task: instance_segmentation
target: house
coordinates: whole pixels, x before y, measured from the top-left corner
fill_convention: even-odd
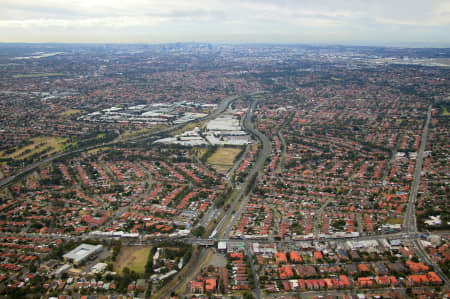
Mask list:
[[[216,289],[216,279],[214,278],[210,278],[205,280],[205,288],[206,292],[214,292]]]
[[[293,277],[294,275],[294,273],[291,267],[292,266],[283,266],[285,267],[280,267],[279,270],[280,279],[289,279]]]
[[[275,253],[275,257],[277,265],[278,264],[284,264],[282,263],[286,264],[287,262],[287,258],[286,253],[282,252],[277,252],[279,253]]]
[[[434,285],[438,285],[442,284],[442,281],[438,275],[434,272],[428,272],[427,277],[429,279],[430,283]]]
[[[429,269],[430,268],[421,262],[418,262],[416,263],[412,261],[408,260],[405,264],[406,264],[412,273],[416,273],[428,271]]]
[[[314,259],[317,261],[323,259],[323,256],[321,252],[319,251],[315,251],[314,254]]]
[[[289,255],[291,262],[296,263],[300,263],[302,262],[302,258],[300,254],[297,252],[290,252]]]
[[[201,281],[192,281],[191,284],[191,293],[200,294],[204,293],[204,283]]]
[[[145,291],[147,285],[145,279],[138,279],[136,285],[136,290],[141,291]]]
[[[340,260],[345,261],[349,260],[349,257],[347,253],[344,249],[339,249],[337,252],[337,256]]]
[[[357,281],[357,285],[362,288],[369,288],[373,286],[373,282],[371,278],[367,277],[359,277]]]
[[[375,279],[376,283],[381,286],[397,286],[399,282],[398,281],[394,276],[377,276]]]
[[[291,289],[289,281],[282,281],[282,283],[283,287],[286,292],[289,292]]]
[[[339,277],[340,281],[340,285],[344,288],[349,288],[350,286],[350,282],[347,276],[343,275],[340,275]]]
[[[427,276],[427,275],[422,274],[420,275],[415,274],[417,275],[409,275],[407,279],[408,284],[412,286],[420,286],[427,285],[429,284],[429,280]]]
[[[358,271],[361,273],[366,273],[370,272],[370,270],[368,266],[366,264],[362,263],[360,264],[358,264]]]
[[[378,275],[386,275],[390,272],[389,271],[386,266],[382,263],[376,263],[372,264],[373,271]]]

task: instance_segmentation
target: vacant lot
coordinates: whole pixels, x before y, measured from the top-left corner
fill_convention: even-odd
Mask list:
[[[394,217],[396,218],[391,218],[386,221],[387,224],[395,225],[396,224],[403,224],[404,220],[402,217]]]
[[[125,139],[136,137],[140,135],[144,135],[150,133],[154,131],[161,130],[167,127],[166,125],[155,125],[149,128],[140,129],[135,131],[129,131],[125,132],[117,137],[114,141],[116,141],[127,140]]]
[[[144,273],[147,261],[151,248],[152,247],[145,247],[132,246],[128,247],[122,247],[119,256],[117,257],[117,261],[114,266],[114,271],[120,273],[127,266],[131,271],[135,271],[137,273]]]
[[[225,173],[232,167],[235,160],[237,156],[242,150],[242,148],[230,147],[219,147],[216,151],[216,152],[211,155],[207,161],[208,163],[212,165],[214,169],[220,173]]]
[[[207,148],[205,147],[201,147],[203,148],[198,148],[196,152],[198,158],[201,159],[206,152],[207,152]]]
[[[19,148],[15,148],[12,152],[11,150],[7,152],[5,151],[0,152],[0,158],[11,158],[17,160],[24,159],[35,154],[40,153],[50,155],[54,153],[65,149],[69,145],[66,143],[67,139],[65,138],[61,138],[53,137],[44,136],[40,137],[35,137],[30,140],[31,144]]]
[[[442,110],[442,114],[440,115],[445,116],[450,116],[450,112],[448,111],[446,107],[445,106]]]

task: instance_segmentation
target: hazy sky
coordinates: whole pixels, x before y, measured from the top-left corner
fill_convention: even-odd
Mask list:
[[[450,46],[450,0],[0,0],[0,42],[100,42],[151,43],[190,41],[227,42],[324,43],[406,45]]]

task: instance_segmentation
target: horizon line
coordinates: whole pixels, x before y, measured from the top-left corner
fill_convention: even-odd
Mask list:
[[[450,43],[446,45],[442,44],[425,42],[417,42],[393,43],[385,42],[387,43],[371,43],[362,41],[360,42],[288,42],[255,42],[221,41],[192,41],[182,41],[160,42],[108,42],[104,41],[96,42],[79,42],[75,41],[71,42],[56,42],[52,41],[32,42],[14,41],[16,42],[0,41],[0,44],[12,44],[35,45],[150,45],[154,46],[159,45],[186,44],[200,44],[223,45],[237,45],[241,46],[246,45],[264,45],[273,46],[277,45],[288,46],[317,46],[330,47],[334,46],[353,47],[367,47],[390,48],[412,48],[410,49],[418,48],[441,49],[450,48]]]

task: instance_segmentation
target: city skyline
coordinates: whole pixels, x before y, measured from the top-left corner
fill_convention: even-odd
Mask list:
[[[140,0],[126,1],[79,1],[72,3],[62,3],[52,0],[35,2],[27,0],[14,1],[6,0],[0,6],[0,42],[16,42],[113,43],[133,43],[200,42],[263,43],[313,43],[326,44],[332,43],[361,45],[446,47],[450,45],[448,34],[450,30],[450,3],[446,1],[378,1],[374,2],[358,1],[289,1],[254,0],[238,1],[153,1],[149,2]]]

